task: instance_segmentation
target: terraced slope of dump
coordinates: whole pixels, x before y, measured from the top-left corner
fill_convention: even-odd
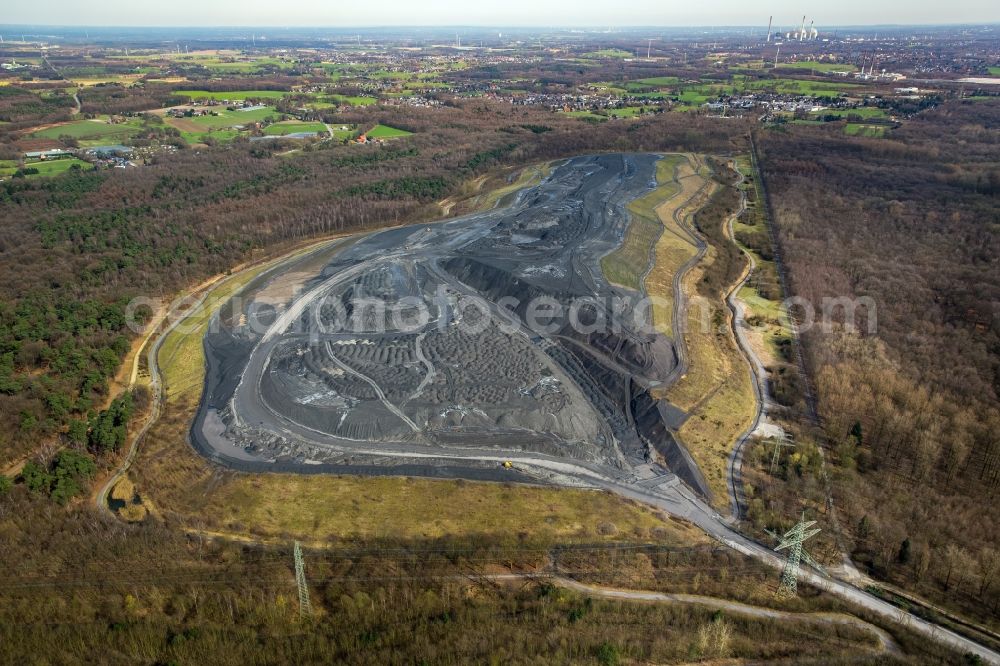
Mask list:
[[[678,350],[656,308],[643,299],[651,287],[672,303],[674,294],[661,294],[654,279],[667,269],[660,253],[664,238],[686,233],[682,216],[708,181],[697,174],[699,164],[693,156],[605,155],[570,159],[503,207],[423,227],[398,228],[357,239],[320,267],[290,263],[255,280],[206,336],[208,367],[205,396],[192,435],[202,453],[237,467],[508,478],[496,462],[520,452],[548,462],[553,475],[561,473],[557,461],[564,460],[616,475],[678,476],[700,491],[706,491],[700,475],[670,435],[679,414],[651,392],[672,383],[678,375]],[[641,228],[652,223],[661,227],[655,239]]]

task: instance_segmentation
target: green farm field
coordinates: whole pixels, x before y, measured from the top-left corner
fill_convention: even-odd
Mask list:
[[[852,136],[861,136],[875,138],[880,138],[885,136],[887,128],[882,125],[868,125],[857,123],[847,123],[844,128],[845,133]]]
[[[679,77],[669,76],[662,77],[656,77],[641,79],[633,82],[645,86],[670,86],[677,85],[680,81]]]
[[[119,142],[127,140],[137,133],[141,126],[140,120],[130,120],[124,123],[110,124],[103,120],[81,120],[63,124],[56,125],[34,133],[32,137],[38,138],[57,139],[62,136],[68,136],[81,142],[106,143],[110,140]]]
[[[581,57],[588,58],[629,58],[634,56],[631,52],[614,48],[610,48],[608,49],[602,49],[586,53]]]
[[[367,137],[382,139],[403,137],[411,135],[412,133],[404,130],[395,128],[385,125],[377,125],[367,132]]]
[[[191,98],[195,100],[206,99],[216,100],[243,101],[250,99],[279,99],[289,94],[287,91],[265,90],[250,90],[238,91],[216,92],[201,90],[177,90],[176,94]]]
[[[826,109],[815,114],[817,117],[830,116],[836,116],[844,118],[855,116],[865,119],[883,119],[889,117],[884,109],[873,107],[862,107],[851,109]]]
[[[270,117],[277,117],[277,112],[272,106],[258,109],[229,111],[221,109],[216,116],[202,116],[190,118],[190,120],[206,128],[226,128],[264,120]]]
[[[210,137],[218,141],[226,141],[230,140],[239,134],[239,127],[251,123],[263,121],[269,118],[276,120],[279,115],[272,106],[263,108],[243,111],[218,110],[217,115],[198,116],[187,118],[164,118],[167,124],[181,131],[182,137],[187,141],[193,143],[201,142]]]
[[[332,95],[324,96],[322,99],[338,104],[346,104],[354,106],[368,106],[377,103],[377,98],[368,96],[349,96],[334,94]]]
[[[645,113],[651,113],[656,107],[625,107],[623,108],[611,109],[607,110],[607,115],[612,118],[633,118],[641,115]]]
[[[858,69],[855,65],[843,63],[826,63],[815,61],[800,61],[780,64],[780,68],[788,68],[810,70],[823,73],[838,72],[853,72]]]
[[[94,168],[92,164],[76,158],[65,158],[56,160],[34,161],[24,162],[24,167],[38,170],[38,174],[26,174],[24,178],[33,178],[50,177],[62,174],[76,167],[82,170],[90,170]],[[0,162],[0,177],[6,178],[12,176],[19,168],[16,161],[5,160]]]
[[[843,93],[850,93],[863,87],[857,84],[840,82],[830,82],[795,79],[772,79],[745,82],[748,88],[755,89],[772,90],[777,93],[788,94],[809,95],[817,97],[835,97]]]
[[[244,59],[236,50],[226,53],[202,53],[180,54],[171,56],[171,59],[179,65],[198,66],[220,73],[232,73],[243,74],[255,72],[267,67],[282,69],[293,67],[293,63],[276,57],[268,56],[256,56],[252,58]]]
[[[318,122],[284,121],[267,126],[264,130],[264,135],[275,136],[306,132],[327,134],[326,126],[322,123]]]

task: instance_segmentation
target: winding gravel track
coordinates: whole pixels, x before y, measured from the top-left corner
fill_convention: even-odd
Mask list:
[[[179,299],[154,327],[135,356],[128,386],[133,386],[136,380],[141,349],[148,347],[146,354],[147,364],[150,374],[150,386],[152,391],[150,412],[137,433],[132,437],[129,447],[123,460],[108,479],[93,496],[95,506],[101,511],[109,515],[115,515],[109,506],[109,496],[114,487],[127,473],[134,463],[141,442],[149,430],[161,415],[163,402],[163,385],[157,361],[159,350],[167,337],[184,319],[180,315],[182,310],[196,311],[211,293],[211,289],[205,286],[202,295],[192,304],[186,299]],[[154,338],[156,327],[164,321],[170,322],[164,331]],[[211,287],[221,286],[233,278],[235,274],[210,284]],[[148,343],[152,337],[152,344]]]
[[[727,467],[728,485],[732,515],[733,519],[740,519],[745,509],[746,499],[742,479],[742,466],[745,445],[749,438],[758,428],[765,413],[765,406],[767,399],[766,370],[751,348],[744,334],[745,315],[743,306],[737,299],[738,293],[748,282],[756,266],[755,258],[744,250],[745,255],[750,262],[744,275],[726,296],[726,302],[732,314],[732,330],[741,352],[747,362],[755,395],[755,415],[751,424],[738,438],[730,453]],[[732,224],[747,211],[747,197],[744,190],[740,190],[740,207],[726,222],[730,241],[736,242]],[[734,162],[733,167],[740,179],[737,185],[745,184],[747,179]]]
[[[710,596],[635,590],[593,585],[556,575],[547,579],[554,584],[589,596],[632,601],[695,605],[726,612],[755,618],[847,626],[858,628],[870,633],[878,640],[879,652],[901,654],[899,647],[889,633],[877,626],[853,616],[840,613],[804,613],[784,611]]]

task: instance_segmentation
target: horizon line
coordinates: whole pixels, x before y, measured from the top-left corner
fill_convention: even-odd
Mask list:
[[[647,25],[615,25],[597,24],[577,25],[531,24],[415,24],[300,25],[224,24],[165,24],[161,25],[153,24],[127,23],[112,25],[25,23],[11,24],[0,24],[0,28],[22,28],[81,29],[108,30],[119,28],[138,28],[161,29],[174,28],[189,29],[193,28],[214,29],[246,29],[250,28],[287,30],[296,29],[328,30],[335,29],[361,29],[370,30],[390,28],[413,28],[426,29],[430,28],[519,29],[546,29],[607,31],[641,29],[645,30],[710,28],[719,29],[752,28],[767,26],[766,21],[759,24],[677,24]],[[828,24],[825,29],[860,28],[965,27],[1000,27],[1000,19],[981,22],[878,23]]]

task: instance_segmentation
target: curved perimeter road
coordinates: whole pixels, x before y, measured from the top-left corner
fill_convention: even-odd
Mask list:
[[[136,457],[139,445],[149,430],[159,418],[162,412],[163,396],[162,382],[157,361],[159,351],[168,334],[184,319],[181,315],[181,309],[189,305],[187,299],[179,299],[155,326],[162,325],[162,321],[169,321],[170,325],[149,344],[150,338],[156,332],[154,327],[135,357],[129,383],[130,388],[135,384],[139,359],[142,354],[142,349],[146,349],[147,365],[149,369],[152,392],[150,411],[139,431],[133,436],[125,457],[105,483],[100,487],[94,497],[94,502],[97,509],[109,515],[115,515],[109,505],[109,495],[117,483],[126,476]],[[234,276],[229,276],[204,288],[204,292],[191,307],[190,311],[195,311],[200,307],[211,292],[213,287],[221,285]]]
[[[735,284],[726,297],[726,302],[732,315],[731,326],[737,344],[748,366],[755,395],[755,415],[753,421],[738,438],[730,453],[727,469],[729,494],[733,520],[739,520],[746,505],[746,500],[742,480],[742,467],[745,444],[759,426],[765,414],[767,397],[766,370],[750,346],[743,331],[745,313],[743,305],[738,299],[739,292],[748,282],[756,266],[755,258],[750,253],[742,250],[749,261],[744,276]],[[732,226],[747,210],[747,198],[745,190],[740,190],[740,208],[726,221],[729,237],[732,242],[737,243]],[[746,174],[742,173],[734,160],[733,169],[740,177],[737,186],[747,183]]]
[[[134,462],[142,440],[161,415],[164,398],[162,380],[157,360],[160,348],[169,334],[186,319],[185,313],[197,313],[214,290],[235,279],[245,271],[260,268],[259,263],[203,283],[192,292],[175,300],[163,316],[155,320],[149,333],[134,358],[128,386],[132,388],[136,382],[139,362],[143,349],[146,349],[147,366],[150,373],[150,385],[153,393],[149,414],[139,430],[132,438],[124,459],[120,462],[106,482],[102,484],[93,496],[95,507],[101,512],[115,516],[109,505],[109,496],[115,485],[126,476]],[[264,271],[272,270],[289,261],[339,242],[341,239],[329,239],[308,244],[305,249],[299,248],[281,257],[265,260]],[[167,326],[156,336],[156,330],[168,321]],[[190,299],[200,292],[200,296],[192,303]]]
[[[864,620],[844,613],[822,612],[794,612],[753,605],[722,598],[703,595],[627,589],[586,583],[567,577],[557,570],[555,572],[476,574],[463,575],[457,579],[495,583],[503,581],[544,581],[576,592],[589,597],[637,602],[658,603],[701,606],[706,608],[754,618],[854,627],[872,634],[879,645],[877,652],[901,655],[901,650],[890,634],[883,629]]]
[[[854,616],[840,613],[805,613],[785,611],[709,596],[679,593],[670,593],[624,589],[588,584],[554,574],[549,580],[556,585],[590,596],[610,599],[694,605],[755,618],[814,623],[855,627],[873,634],[879,644],[879,651],[902,654],[898,646],[890,634],[881,628]]]

